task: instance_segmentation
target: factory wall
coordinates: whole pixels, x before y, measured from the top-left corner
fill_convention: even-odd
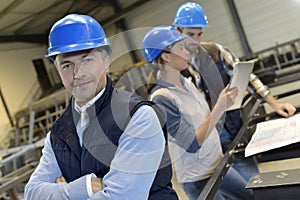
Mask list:
[[[235,0],[234,2],[238,11],[245,33],[253,53],[295,39],[300,38],[300,29],[299,22],[296,20],[300,18],[300,0],[270,0],[266,1],[254,0]],[[141,41],[144,35],[150,27],[161,25],[171,25],[177,9],[181,4],[188,1],[178,0],[167,1],[165,0],[151,0],[142,7],[135,10],[126,16],[126,22],[130,30],[130,35],[133,39],[132,46],[130,50],[126,44],[128,40],[121,31],[114,24],[103,27],[111,40],[113,48],[111,71],[117,71],[133,65],[133,61],[127,53],[133,50],[138,50],[139,61],[143,59],[139,51],[141,47]],[[31,45],[19,44],[12,49],[10,44],[0,44],[0,85],[3,92],[9,109],[12,114],[16,112],[21,108],[27,105],[23,103],[27,97],[27,103],[32,88],[37,82],[37,77],[32,62],[33,59],[44,58],[46,51],[46,45]],[[244,56],[243,45],[241,42],[226,0],[196,0],[195,2],[200,3],[204,9],[209,21],[209,27],[204,30],[203,41],[215,41],[230,48],[236,55],[240,57]],[[9,122],[2,104],[0,102],[0,126]],[[53,69],[52,64],[45,59],[45,63],[48,69]],[[124,3],[129,1],[121,0],[120,3]]]

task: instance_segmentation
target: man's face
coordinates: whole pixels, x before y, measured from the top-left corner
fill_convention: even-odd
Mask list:
[[[200,43],[203,32],[203,29],[201,28],[194,28],[186,27],[182,27],[182,31],[181,33],[187,36],[188,36],[194,40],[195,42]]]
[[[55,60],[55,64],[66,90],[72,94],[78,103],[79,105],[83,105],[94,97],[105,87],[106,83],[106,75],[108,71],[110,62],[109,56],[102,57],[103,53],[95,49],[91,50],[86,50],[58,55]]]
[[[197,51],[197,49],[201,40],[201,37],[203,33],[203,29],[202,28],[198,28],[182,27],[178,27],[177,31],[181,33],[180,34],[188,36],[188,37],[185,41],[185,46],[188,51],[189,51],[191,56],[193,56]]]

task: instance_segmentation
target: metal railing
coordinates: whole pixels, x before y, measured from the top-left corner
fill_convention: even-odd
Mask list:
[[[232,165],[233,159],[234,161],[234,156],[233,156],[236,151],[237,147],[242,146],[241,141],[244,135],[247,130],[248,124],[251,118],[254,114],[261,102],[261,100],[259,99],[255,99],[254,103],[251,103],[252,108],[248,114],[248,118],[240,129],[234,140],[226,153],[216,169],[214,173],[210,178],[207,183],[200,195],[198,199],[201,200],[208,200],[212,199],[222,183],[225,176],[228,170]]]
[[[242,143],[242,138],[250,139],[251,135],[255,130],[255,125],[260,122],[267,120],[274,119],[280,117],[277,113],[273,112],[268,114],[260,115],[256,115],[257,110],[262,103],[262,99],[254,98],[249,103],[245,109],[248,109],[246,118],[245,116],[245,121],[243,125],[236,136],[227,152],[225,154],[222,160],[202,191],[198,199],[201,200],[209,200],[213,199],[213,198],[223,181],[224,177],[228,171],[229,167],[231,167],[234,160],[234,154],[245,150],[246,146],[243,141]],[[300,89],[293,90],[283,93],[276,96],[278,99],[286,97],[300,93]],[[300,107],[297,107],[296,113],[300,112]]]

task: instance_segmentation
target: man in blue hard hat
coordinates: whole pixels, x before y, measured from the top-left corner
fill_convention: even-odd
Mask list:
[[[229,83],[234,63],[240,60],[228,49],[219,44],[212,42],[201,42],[201,38],[203,34],[203,28],[208,27],[208,21],[203,9],[199,4],[192,2],[188,2],[180,5],[173,20],[173,26],[181,33],[188,36],[194,40],[194,43],[189,45],[191,53],[193,54],[190,61],[193,67],[186,71],[182,72],[187,76],[201,76],[197,78],[194,78],[197,86],[205,92],[208,102],[210,102],[213,108],[217,96],[225,86]],[[250,93],[255,93],[262,98],[280,115],[287,117],[292,116],[296,110],[294,106],[289,103],[279,103],[272,95],[268,87],[262,83],[256,75],[251,74],[250,79],[250,83],[248,88]],[[236,110],[228,111],[224,120],[219,122],[219,130],[221,134],[221,139],[223,150],[225,153],[230,146],[235,136],[242,125],[242,114],[240,109]],[[253,157],[248,159],[241,158],[235,160],[234,167],[244,176],[246,180],[250,180],[251,174],[258,171],[257,165]]]
[[[85,15],[71,14],[55,22],[49,34],[49,45],[47,57],[53,60],[65,87],[72,97],[65,111],[56,121],[47,135],[39,164],[25,187],[25,199],[79,199],[123,199],[171,199],[179,199],[171,185],[172,170],[166,142],[165,134],[162,130],[159,112],[151,102],[146,101],[130,93],[114,88],[111,80],[107,75],[110,63],[111,46],[101,26],[94,18]]]

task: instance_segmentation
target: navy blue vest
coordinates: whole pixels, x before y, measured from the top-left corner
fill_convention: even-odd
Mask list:
[[[87,110],[90,120],[88,128],[85,129],[82,148],[80,145],[75,126],[79,119],[79,115],[72,107],[72,101],[62,115],[54,124],[52,128],[50,137],[53,150],[63,175],[68,182],[72,181],[87,174],[94,173],[98,177],[104,177],[109,171],[111,162],[117,149],[119,139],[134,112],[142,105],[148,105],[153,107],[157,113],[159,112],[152,102],[144,101],[139,97],[125,91],[114,88],[112,86],[111,80],[108,78],[106,89],[102,96]],[[166,145],[164,156],[161,162],[161,166],[157,172],[156,176],[149,193],[149,199],[158,200],[178,199],[176,193],[172,188],[171,180],[172,176],[172,171],[169,153]],[[166,133],[164,130],[167,142]]]

